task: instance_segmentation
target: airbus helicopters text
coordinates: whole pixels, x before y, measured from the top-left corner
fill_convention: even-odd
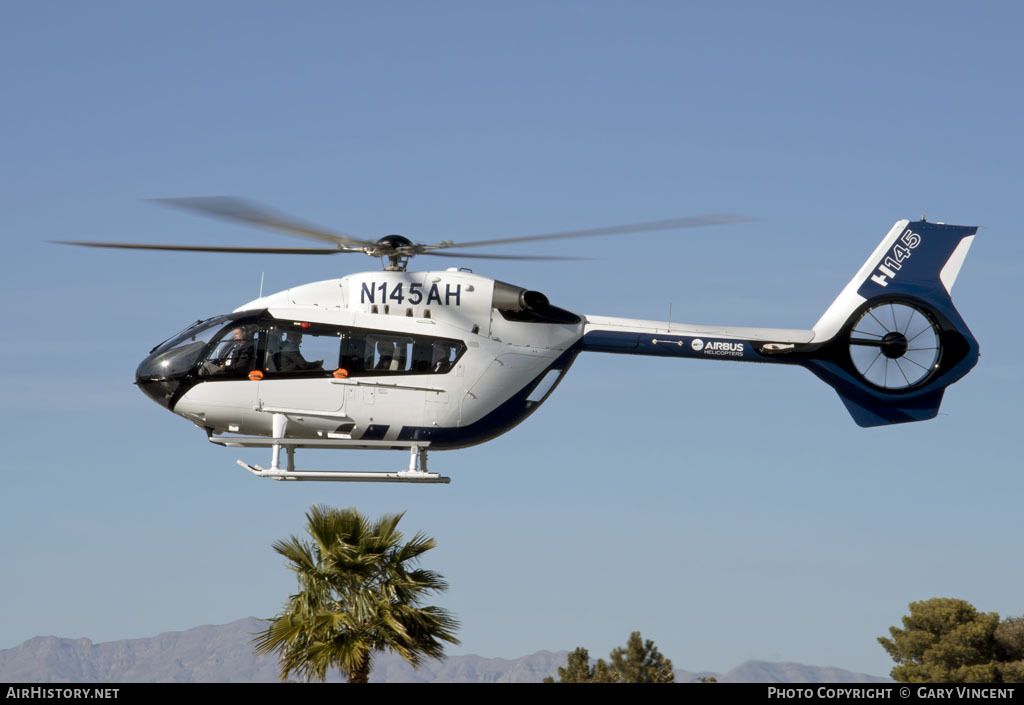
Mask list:
[[[532,256],[467,254],[451,248],[726,224],[747,220],[736,216],[714,215],[525,237],[425,245],[394,234],[373,242],[311,226],[234,197],[165,200],[170,205],[264,227],[329,244],[320,248],[256,248],[73,242],[68,244],[139,249],[306,254],[362,253],[383,259],[384,269],[307,284],[256,299],[227,314],[200,321],[155,347],[137,368],[136,383],[153,400],[204,429],[210,441],[224,446],[270,448],[270,467],[237,462],[258,476],[286,480],[449,482],[426,468],[427,451],[461,448],[484,442],[517,426],[549,397],[581,351],[800,365],[833,387],[858,425],[875,426],[934,418],[946,387],[968,373],[978,360],[978,344],[952,304],[950,292],[978,228],[903,219],[895,224],[861,268],[810,330],[695,325],[578,314],[552,305],[543,294],[457,268],[409,273],[408,261],[417,255],[499,259],[570,259]],[[294,468],[297,448],[402,449],[411,453],[407,472],[301,471]]]

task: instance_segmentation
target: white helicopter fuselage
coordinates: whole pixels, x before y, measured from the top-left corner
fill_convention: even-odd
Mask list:
[[[337,437],[386,441],[430,439],[434,449],[468,446],[492,438],[519,423],[544,400],[571,364],[584,331],[584,319],[576,317],[576,322],[529,322],[509,320],[494,306],[496,281],[462,270],[434,272],[370,272],[300,286],[257,299],[237,309],[235,313],[265,312],[284,327],[308,324],[326,332],[372,331],[371,337],[416,341],[427,339],[458,341],[465,346],[450,368],[441,373],[431,369],[418,375],[406,358],[400,370],[349,370],[329,375],[342,366],[338,360],[324,360],[323,373],[313,377],[266,373],[252,379],[209,379],[193,386],[174,403],[173,411],[216,433],[227,432],[249,435],[271,435],[273,414],[287,415],[289,437]],[[502,406],[531,386],[537,386],[513,409],[500,410]]]

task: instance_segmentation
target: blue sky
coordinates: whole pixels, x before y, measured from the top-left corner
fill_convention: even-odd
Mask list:
[[[667,2],[363,3],[6,4],[0,30],[0,197],[3,233],[2,437],[7,459],[0,518],[5,544],[0,582],[0,649],[42,633],[107,641],[275,613],[295,584],[269,545],[300,528],[310,503],[357,507],[368,514],[406,510],[405,526],[439,538],[427,565],[445,574],[453,588],[437,600],[462,619],[460,652],[505,657],[583,646],[603,655],[638,628],[681,668],[723,670],[749,658],[795,661],[886,674],[892,664],[876,641],[913,600],[952,595],[1005,615],[1024,613],[1019,425],[1019,274],[1024,254],[1016,223],[1022,185],[1020,5],[1015,3],[709,4]],[[953,295],[981,345],[982,359],[973,374],[948,390],[940,417],[927,423],[861,430],[831,390],[801,369],[585,354],[542,409],[512,433],[473,449],[431,455],[431,466],[454,478],[450,486],[403,487],[268,482],[249,477],[233,461],[265,458],[209,445],[200,431],[149,401],[131,385],[135,367],[152,346],[194,319],[226,312],[256,296],[263,272],[267,291],[377,267],[371,259],[133,253],[62,248],[45,241],[71,239],[274,246],[288,239],[154,206],[146,198],[225,194],[245,196],[359,236],[401,233],[420,241],[483,239],[716,212],[753,216],[757,222],[710,229],[511,246],[502,251],[595,257],[587,262],[466,262],[478,272],[545,292],[556,305],[583,313],[662,319],[719,324],[809,328],[892,225],[907,216],[982,227]],[[405,463],[400,454],[307,454],[309,466],[385,469]]]

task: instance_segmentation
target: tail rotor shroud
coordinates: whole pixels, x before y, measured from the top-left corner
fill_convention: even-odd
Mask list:
[[[865,381],[883,390],[893,391],[913,388],[925,383],[937,371],[942,349],[939,327],[927,312],[909,303],[891,302],[875,304],[866,309],[852,327],[849,337],[849,353],[853,366]]]

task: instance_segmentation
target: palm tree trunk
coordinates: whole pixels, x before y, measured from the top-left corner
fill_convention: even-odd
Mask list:
[[[349,683],[368,683],[369,679],[371,660],[371,654],[367,652],[358,666],[349,673]]]

